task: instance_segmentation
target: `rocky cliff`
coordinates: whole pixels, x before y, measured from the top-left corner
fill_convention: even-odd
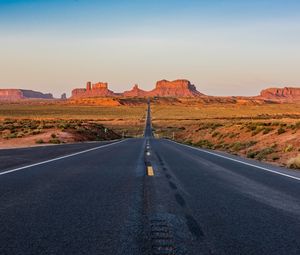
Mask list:
[[[60,99],[64,100],[68,98],[67,97],[66,93],[64,93],[62,94]]]
[[[53,95],[50,93],[43,93],[36,91],[29,90],[25,90],[21,89],[21,91],[23,95],[24,98],[28,98],[28,99],[32,98],[35,99],[33,98],[40,99],[53,99]]]
[[[140,89],[137,84],[131,89],[132,90],[127,91],[126,90],[123,94],[124,97],[143,97],[147,96],[148,92]]]
[[[23,98],[23,94],[22,94],[21,90],[17,89],[0,89],[0,99],[3,100],[16,100],[21,99]]]
[[[108,83],[99,82],[94,84],[91,84],[91,82],[87,82],[86,87],[87,88],[77,88],[72,90],[72,98],[79,98],[96,97],[100,97],[115,96],[115,93],[112,91],[108,89]]]
[[[261,91],[260,96],[261,97],[266,99],[277,100],[300,100],[300,88],[294,87],[286,87],[282,88],[269,88]]]
[[[0,100],[11,100],[30,99],[53,99],[53,95],[49,93],[45,94],[40,92],[30,90],[16,89],[0,89]]]
[[[172,81],[162,80],[157,82],[156,85],[155,89],[149,92],[149,95],[153,96],[164,97],[192,97],[203,96],[205,95],[201,93],[196,89],[195,85],[192,85],[189,80],[180,79],[182,80],[178,80]]]
[[[161,80],[156,83],[156,87],[150,91],[145,91],[141,89],[136,84],[131,90],[120,93],[115,93],[108,89],[108,83],[99,82],[95,84],[91,84],[91,82],[87,82],[86,88],[77,88],[72,91],[72,98],[98,97],[108,97],[106,96],[117,97],[192,97],[205,96],[197,90],[195,86],[191,84],[189,80],[177,80],[173,81]]]

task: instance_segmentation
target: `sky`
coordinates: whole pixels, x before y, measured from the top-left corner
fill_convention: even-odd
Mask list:
[[[0,0],[0,88],[21,88],[53,93],[56,97],[66,92],[68,96],[73,88],[85,86],[86,81],[99,81],[108,82],[110,89],[116,92],[128,90],[136,83],[146,91],[154,88],[156,81],[163,79],[173,80],[185,78],[189,80],[203,93],[210,95],[257,95],[261,89],[268,87],[300,86],[300,0],[294,0],[120,0]]]

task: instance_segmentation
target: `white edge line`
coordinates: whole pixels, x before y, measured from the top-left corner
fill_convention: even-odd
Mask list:
[[[36,163],[21,167],[5,171],[1,172],[0,171],[0,176],[3,175],[18,171],[32,167],[36,166],[41,165],[55,161],[56,161],[67,158],[82,154],[92,151],[110,146],[126,141],[127,140],[123,140],[121,141],[115,142],[103,145],[93,148],[82,151],[81,151],[67,155],[59,157],[44,161]]]
[[[297,177],[272,170],[261,166],[259,166],[249,163],[239,160],[228,157],[212,152],[208,151],[198,148],[193,147],[188,145],[182,144],[171,140],[167,140],[182,146],[183,146],[196,150],[209,154],[222,158],[226,159],[243,164],[249,166],[253,167],[266,171],[280,175],[294,179],[300,181],[300,178],[298,177]]]

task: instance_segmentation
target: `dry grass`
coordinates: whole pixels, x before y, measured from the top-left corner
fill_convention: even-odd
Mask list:
[[[179,141],[205,148],[223,150],[235,154],[259,160],[264,160],[279,165],[287,166],[286,162],[290,158],[295,157],[300,149],[300,104],[267,104],[265,105],[208,105],[195,107],[195,106],[186,107],[182,106],[169,106],[157,105],[153,107],[153,126],[158,137],[174,138]]]
[[[145,106],[135,106],[137,107],[121,106],[114,107],[94,106],[77,105],[55,104],[39,105],[29,104],[2,104],[0,107],[0,119],[11,118],[23,118],[38,119],[47,119],[45,118],[53,119],[57,118],[62,119],[95,119],[99,120],[116,119],[137,119],[141,118],[144,114],[145,110]]]
[[[170,138],[174,136],[176,140],[207,148],[227,151],[234,154],[283,165],[294,166],[294,163],[287,164],[288,159],[294,158],[298,155],[300,146],[300,104],[274,104],[252,105],[227,104],[189,105],[165,104],[152,102],[152,111],[153,126],[157,136]],[[112,106],[86,105],[78,105],[54,103],[50,104],[26,103],[20,104],[0,104],[0,134],[3,139],[15,139],[29,135],[39,136],[41,132],[45,132],[53,120],[56,128],[67,128],[70,123],[80,127],[83,123],[91,122],[107,127],[119,134],[133,137],[142,135],[144,126],[146,105],[144,101],[139,104]],[[65,120],[71,121],[68,125]],[[22,125],[17,128],[18,123]],[[30,120],[28,123],[25,119]]]
[[[25,137],[29,135],[36,135],[41,132],[40,128],[34,128],[34,122],[44,121],[51,125],[51,122],[58,124],[63,123],[66,121],[72,122],[73,121],[95,122],[113,130],[121,136],[141,136],[143,133],[145,118],[145,113],[146,105],[133,106],[103,106],[77,105],[56,103],[40,104],[37,102],[29,102],[31,103],[1,104],[0,107],[0,137],[8,139]],[[20,126],[18,132],[10,132],[18,128],[16,127],[8,127],[3,123],[8,122],[13,122],[16,120],[15,126],[23,125],[24,131]],[[26,128],[28,123],[29,128]],[[12,128],[13,130],[8,130]]]
[[[253,118],[257,119],[284,118],[300,118],[300,104],[276,104],[254,105],[236,105],[229,104],[225,105],[215,105],[193,106],[174,106],[154,105],[152,110],[153,112],[153,116],[158,120],[188,120],[188,119],[192,120],[215,119],[246,119]]]
[[[74,141],[114,139],[118,137],[133,137],[142,135],[145,119],[145,112],[146,106],[142,105],[134,107],[126,106],[115,106],[81,105],[63,104],[59,102],[42,103],[33,101],[20,103],[0,104],[0,147],[10,147],[31,145],[33,144],[70,142]],[[56,138],[51,137],[51,131],[60,133],[60,138]],[[110,132],[102,134],[106,127]]]
[[[290,158],[292,159],[288,160],[287,165],[289,168],[298,169],[300,169],[300,155],[296,156],[298,157]]]

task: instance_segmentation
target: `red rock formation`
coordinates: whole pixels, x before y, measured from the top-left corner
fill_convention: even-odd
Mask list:
[[[87,82],[86,89],[88,91],[90,91],[92,89],[92,85],[91,82]]]
[[[77,98],[82,97],[80,98],[91,97],[105,97],[109,96],[118,97],[151,97],[155,96],[160,97],[194,97],[203,96],[205,95],[196,90],[196,87],[187,80],[179,80],[171,81],[164,80],[156,82],[156,88],[150,91],[146,91],[139,89],[138,85],[135,85],[132,90],[121,93],[115,93],[108,89],[108,83],[99,82],[95,84],[91,84],[90,82],[87,82],[86,89],[81,88],[72,90],[72,98]]]
[[[64,93],[62,94],[60,99],[64,100],[68,98],[67,97],[66,93]]]
[[[139,88],[137,84],[135,84],[133,88],[129,91],[125,91],[123,94],[123,96],[128,97],[143,97],[147,96],[148,92],[145,91],[140,89]]]
[[[22,89],[21,91],[23,95],[24,99],[25,98],[31,99],[29,98],[36,99],[34,98],[39,99],[53,99],[53,95],[51,93],[47,93],[45,94],[40,92],[29,90],[24,90]]]
[[[92,90],[103,89],[108,89],[108,83],[101,82],[97,82],[99,83],[92,84]]]
[[[23,99],[23,95],[21,91],[22,90],[16,89],[0,89],[0,100],[16,100]]]
[[[260,96],[261,97],[265,99],[275,99],[282,100],[280,99],[296,100],[300,100],[300,88],[294,87],[285,87],[283,88],[269,88],[261,91]]]
[[[11,100],[30,99],[53,99],[53,95],[49,93],[47,94],[46,94],[39,92],[30,90],[16,89],[0,89],[0,100]]]
[[[73,89],[72,92],[72,97],[84,97],[86,90],[87,89],[81,88],[75,88],[77,89]]]
[[[91,84],[91,82],[87,82],[86,89],[82,88],[79,88],[72,90],[72,98],[78,98],[97,97],[101,97],[116,96],[116,94],[112,91],[108,89],[108,83],[99,82],[94,84]]]
[[[190,81],[181,79],[183,80],[180,80],[170,81],[164,80],[158,81],[156,84],[156,88],[148,93],[152,96],[165,97],[190,97],[203,96],[205,95],[196,90],[196,87],[190,83]]]

